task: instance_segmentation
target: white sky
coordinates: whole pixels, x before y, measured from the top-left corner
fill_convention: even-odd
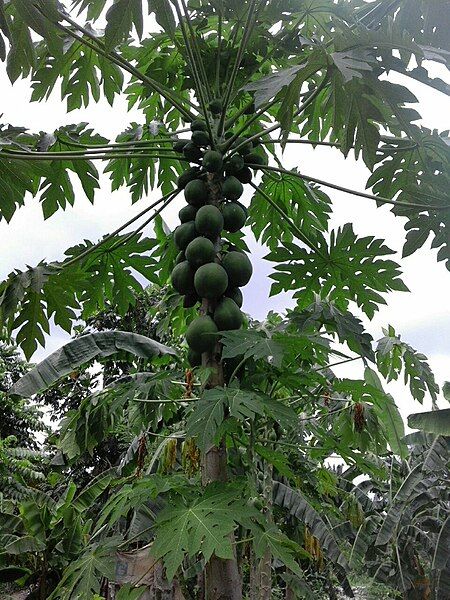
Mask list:
[[[351,221],[358,236],[372,235],[386,239],[387,245],[400,253],[396,259],[402,263],[405,282],[412,293],[393,293],[387,296],[388,306],[382,308],[370,323],[365,319],[368,330],[377,339],[382,336],[381,327],[391,323],[407,342],[427,355],[439,384],[450,378],[450,312],[448,308],[450,293],[450,274],[442,263],[437,263],[429,244],[403,262],[400,258],[404,238],[403,219],[394,217],[387,207],[377,209],[372,201],[328,190],[333,202],[333,228]],[[61,259],[63,250],[83,239],[95,241],[120,225],[145,207],[145,198],[132,206],[127,188],[111,193],[108,177],[102,177],[102,186],[92,207],[78,185],[75,206],[59,212],[44,222],[39,201],[29,197],[24,208],[18,210],[9,225],[0,220],[0,278],[4,279],[12,269],[37,264],[41,259],[52,260]],[[142,114],[135,109],[128,113],[125,97],[116,101],[112,109],[105,101],[67,114],[65,103],[60,101],[58,88],[46,103],[30,103],[30,82],[20,80],[12,87],[7,78],[4,67],[0,64],[0,122],[26,127],[33,131],[51,132],[62,125],[87,121],[100,133],[111,139],[126,128],[131,121],[144,122]],[[294,145],[286,150],[284,161],[286,168],[299,167],[301,172],[363,191],[369,173],[364,165],[349,158],[345,160],[338,150]],[[271,264],[260,259],[267,251],[253,243],[254,276],[245,290],[244,310],[262,320],[269,310],[283,311],[291,302],[287,294],[269,298]],[[418,96],[424,125],[441,130],[449,129],[450,103],[448,97],[406,78],[403,82]],[[429,400],[422,406],[412,400],[406,388],[399,382],[386,386],[394,396],[404,416],[430,408]],[[69,339],[66,333],[54,328],[45,349],[38,349],[33,359],[40,360]],[[339,376],[362,377],[361,365],[355,363],[335,369]],[[172,228],[176,226],[181,200],[164,211],[163,216]],[[436,68],[432,74],[448,79],[448,71]],[[147,200],[153,200],[161,196],[156,189]],[[243,201],[249,201],[251,193],[247,191]],[[145,232],[151,236],[151,228]]]

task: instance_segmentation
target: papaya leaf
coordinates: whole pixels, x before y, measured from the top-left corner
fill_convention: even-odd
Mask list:
[[[276,367],[280,367],[282,362],[283,354],[282,348],[280,344],[269,337],[266,332],[255,330],[242,330],[223,333],[221,339],[223,346],[223,358],[233,358],[241,355],[246,359],[252,357],[256,360],[265,359],[271,364]]]
[[[133,26],[134,25],[140,39],[143,33],[142,0],[114,0],[114,2],[108,10],[106,14],[105,43],[107,50],[112,50],[122,42],[127,40]]]
[[[408,416],[408,423],[409,427],[431,433],[435,435],[450,436],[450,409],[443,409],[428,412],[412,414]]]

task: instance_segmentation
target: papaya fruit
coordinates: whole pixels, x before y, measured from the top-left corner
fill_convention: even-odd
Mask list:
[[[189,243],[197,236],[197,232],[195,226],[195,221],[190,221],[180,225],[175,229],[174,234],[174,241],[178,249],[184,252]]]
[[[197,178],[200,172],[200,168],[198,167],[193,167],[186,169],[178,178],[177,182],[178,188],[183,189],[186,187],[187,183],[191,181],[192,180]]]
[[[188,204],[189,205],[183,207],[179,212],[178,215],[181,223],[186,223],[186,222],[195,220],[197,209],[195,206]]]
[[[214,99],[209,103],[208,107],[210,111],[213,115],[218,115],[222,112],[223,106],[223,102],[219,99]]]
[[[177,265],[182,262],[186,260],[185,253],[183,252],[179,252],[175,260],[175,265]]]
[[[193,349],[189,348],[187,358],[189,363],[191,367],[195,368],[196,367],[201,366],[202,362],[202,354],[199,352],[194,351]]]
[[[191,131],[207,131],[207,126],[205,121],[201,119],[195,119],[191,124]]]
[[[208,189],[205,184],[201,179],[193,179],[187,183],[184,189],[184,194],[186,201],[194,207],[198,207],[202,206],[207,202],[208,198]]]
[[[207,132],[203,131],[194,131],[192,134],[191,139],[193,143],[197,146],[202,147],[208,146],[210,143],[210,138]]]
[[[183,301],[183,306],[185,309],[192,308],[199,300],[198,295],[194,292],[192,292],[185,295]]]
[[[218,173],[222,171],[223,167],[223,158],[221,153],[214,150],[210,150],[204,153],[202,165],[208,172],[213,173]]]
[[[236,147],[240,146],[237,151],[240,155],[245,155],[251,152],[253,147],[251,142],[250,142],[246,140],[248,139],[240,137],[242,138],[237,138],[235,142],[233,144],[233,148],[238,148]]]
[[[215,323],[220,331],[234,330],[240,328],[243,322],[243,315],[236,303],[230,298],[226,296],[220,300],[214,312],[213,318]]]
[[[222,207],[222,213],[224,221],[224,229],[232,233],[239,231],[245,224],[247,217],[247,212],[241,204],[237,202],[231,202],[225,203]]]
[[[250,280],[253,270],[252,265],[246,254],[236,251],[226,253],[222,260],[222,265],[226,272],[227,273],[230,287],[241,287],[246,285]]]
[[[216,206],[210,205],[204,205],[198,211],[195,220],[195,226],[199,234],[203,235],[212,239],[215,239],[223,229],[224,221],[221,211]]]
[[[210,351],[213,349],[216,343],[217,334],[218,330],[216,325],[211,317],[207,315],[203,315],[198,317],[191,322],[186,331],[186,340],[191,350],[198,353],[202,353]]]
[[[172,271],[171,278],[172,284],[174,288],[178,293],[183,295],[194,292],[194,270],[191,265],[188,261],[183,261],[175,266]]]
[[[233,300],[239,308],[242,307],[243,301],[243,296],[242,291],[237,287],[233,287],[235,288],[228,288],[225,293],[225,295]]]
[[[201,298],[214,299],[218,298],[223,295],[228,286],[228,278],[227,273],[223,267],[217,263],[213,262],[214,263],[208,263],[198,268],[194,277],[194,286],[197,293]]]
[[[232,200],[238,200],[241,196],[243,192],[243,185],[236,177],[231,175],[227,177],[223,183],[222,188],[222,192],[225,198]]]
[[[246,165],[253,165],[251,164],[262,166],[266,164],[266,160],[264,156],[256,152],[252,152],[244,156],[244,160]]]
[[[173,150],[179,153],[182,153],[184,148],[188,142],[188,140],[175,140],[173,144]]]
[[[252,173],[250,169],[246,166],[244,166],[244,168],[239,171],[235,174],[236,178],[242,183],[247,184],[251,182],[252,180]]]
[[[193,268],[197,268],[207,263],[214,261],[216,253],[214,245],[210,240],[204,237],[198,237],[189,243],[186,249],[185,254],[187,261],[191,264]]]
[[[186,159],[190,162],[197,162],[203,157],[203,153],[199,147],[192,142],[188,142],[183,149],[183,153]]]
[[[225,170],[227,174],[234,175],[240,171],[244,166],[244,160],[241,155],[236,153],[227,160],[225,164]]]

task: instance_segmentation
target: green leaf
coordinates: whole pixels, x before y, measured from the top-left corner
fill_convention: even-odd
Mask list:
[[[302,577],[303,573],[295,558],[296,556],[300,558],[307,558],[308,554],[297,544],[291,540],[274,525],[269,525],[264,528],[258,525],[251,529],[254,537],[253,546],[257,558],[262,559],[267,549],[269,550],[272,556],[278,559],[296,575]]]
[[[140,39],[143,33],[142,0],[114,0],[113,4],[106,13],[105,44],[108,51],[113,49],[121,43],[127,40],[133,25],[134,25]]]
[[[11,388],[10,393],[21,396],[28,397],[46,389],[52,385],[59,379],[72,372],[80,366],[97,358],[103,358],[119,352],[124,351],[146,359],[163,354],[175,354],[174,350],[142,335],[120,331],[105,331],[85,335],[70,342],[52,354],[25,375]]]
[[[221,559],[233,559],[233,552],[230,535],[238,522],[244,519],[250,513],[244,501],[240,498],[239,489],[235,485],[217,484],[212,484],[207,487],[202,495],[194,499],[186,505],[183,499],[177,498],[158,515],[156,524],[157,532],[152,551],[156,559],[162,558],[166,569],[168,580],[172,580],[177,570],[182,563],[186,555],[192,558],[200,553],[206,563],[213,554]]]
[[[198,447],[205,451],[214,445],[214,439],[217,432],[224,419],[225,391],[223,388],[216,388],[211,390],[206,391],[201,400],[196,402],[194,408],[187,417],[186,434],[187,437],[196,437]]]
[[[299,299],[299,306],[305,308],[313,302],[316,294],[323,298],[328,297],[341,310],[347,310],[349,301],[354,301],[371,319],[379,305],[387,303],[381,294],[395,290],[400,291],[408,291],[400,277],[399,265],[393,261],[380,257],[394,253],[380,240],[370,237],[358,238],[354,232],[351,224],[347,224],[331,233],[329,247],[325,247],[325,239],[320,244],[322,255],[302,248],[293,243],[286,242],[280,247],[267,255],[265,259],[278,263],[275,267],[276,273],[270,276],[275,280],[271,290],[272,295],[285,291],[291,292],[295,289],[294,297]]]
[[[427,412],[408,415],[408,423],[409,427],[437,435],[450,436],[450,409],[444,409]]]
[[[59,35],[58,29],[54,26],[52,21],[59,21],[60,17],[57,8],[57,4],[56,0],[12,0],[12,3],[20,18],[37,33],[44,38],[53,54],[57,54],[62,52],[62,41]]]
[[[155,13],[155,17],[157,22],[162,28],[167,35],[172,38],[175,36],[176,26],[175,20],[169,0],[148,0],[149,13]]]
[[[404,382],[409,385],[412,397],[422,403],[427,390],[433,400],[437,400],[437,395],[439,391],[439,387],[429,366],[427,357],[417,351],[408,344],[402,341],[392,326],[388,326],[387,330],[383,329],[385,336],[379,340],[376,351],[377,363],[378,368],[388,382],[399,378],[402,368],[404,373]]]
[[[148,586],[141,586],[137,588],[132,584],[127,584],[120,587],[120,588],[115,596],[116,600],[139,600],[148,589]]]
[[[361,51],[361,49],[353,49],[331,53],[331,58],[343,77],[345,83],[346,83],[355,77],[360,79],[365,76],[364,71],[372,71],[373,67],[372,65],[376,62],[371,54],[367,51]]]
[[[242,356],[247,359],[253,357],[255,360],[264,359],[276,367],[280,367],[282,362],[283,354],[281,345],[274,340],[270,338],[266,332],[255,330],[243,330],[223,333],[221,339],[223,346],[222,358],[233,358],[238,356]]]

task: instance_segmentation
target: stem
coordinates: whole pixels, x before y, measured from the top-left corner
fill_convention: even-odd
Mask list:
[[[246,22],[244,26],[244,33],[233,68],[230,78],[228,82],[221,116],[218,128],[218,132],[219,136],[222,135],[225,121],[227,108],[233,89],[238,70],[240,66],[245,49],[253,27],[251,22],[256,6],[257,0],[251,0],[251,2],[248,11]]]
[[[185,16],[190,35],[191,35],[193,52],[196,56],[200,71],[200,75],[203,79],[203,83],[206,94],[207,100],[211,100],[210,91],[208,84],[208,80],[204,66],[201,56],[200,51],[197,44],[197,38],[190,19],[187,4],[186,6],[185,0],[181,0],[181,2]]]
[[[109,241],[120,233],[126,228],[132,224],[153,208],[170,197],[175,191],[171,191],[171,192],[167,194],[153,203],[128,221],[122,225],[113,232],[109,234],[95,245],[85,251],[79,255],[67,261],[62,263],[59,267],[61,269],[68,267],[83,259],[101,246]]]
[[[216,71],[215,80],[216,94],[218,98],[220,94],[220,71],[221,61],[220,57],[222,44],[222,1],[220,1],[218,17],[218,27],[217,31],[218,39],[218,47],[216,61]]]
[[[92,155],[88,154],[82,155],[68,153],[68,154],[49,153],[49,154],[43,156],[38,152],[31,154],[30,153],[18,154],[9,151],[5,151],[6,157],[10,160],[41,160],[45,161],[62,160],[67,160],[71,161],[76,160],[106,160],[122,158],[128,159],[141,158],[168,159],[175,160],[188,163],[189,161],[178,156],[173,155],[155,154],[141,153],[137,154],[123,153],[118,153],[96,154]]]
[[[257,186],[250,181],[250,184],[255,190],[257,192],[263,196],[269,203],[285,220],[289,226],[292,230],[302,242],[306,244],[310,249],[314,251],[326,261],[326,258],[318,246],[307,237],[297,226],[292,220],[287,213],[272,200],[269,195]]]
[[[94,35],[84,28],[80,26],[67,15],[63,13],[59,13],[63,19],[67,21],[74,27],[96,43],[95,44],[85,39],[58,22],[51,21],[43,12],[42,14],[58,28],[112,62],[116,64],[131,74],[157,92],[175,107],[183,114],[188,121],[194,120],[195,116],[181,104],[184,100],[174,97],[171,91],[167,90],[156,81],[142,73],[121,57],[116,52],[108,52],[102,48],[101,43]],[[195,109],[197,108],[189,101],[185,101]]]
[[[322,367],[317,367],[311,370],[315,371],[318,371],[334,367],[343,364],[351,362],[358,360],[363,360],[363,357],[359,356],[355,357],[346,359],[326,365]]]
[[[424,210],[448,210],[448,206],[442,205],[427,205],[394,200],[354,190],[306,175],[294,171],[263,165],[247,165],[251,168],[272,171],[286,174],[327,187],[364,198],[374,200],[383,204],[389,204],[411,208],[418,208]]]
[[[48,152],[43,152],[32,150],[25,151],[5,148],[4,151],[11,154],[24,156],[37,155],[41,157],[47,157],[49,158],[61,156],[88,156],[97,154],[107,152],[108,148],[102,147],[104,148],[81,150],[77,150]],[[146,152],[147,147],[127,148],[119,148],[113,149],[113,152],[120,153],[126,155],[132,151]],[[174,158],[181,155],[170,148],[163,148],[159,147],[151,148],[150,146],[149,150],[162,150],[170,153],[174,152]]]
[[[238,130],[227,142],[225,148],[226,152],[232,145],[247,128],[253,123],[262,117],[265,112],[278,102],[278,99],[275,99],[268,103],[267,103],[257,112],[245,123]]]

